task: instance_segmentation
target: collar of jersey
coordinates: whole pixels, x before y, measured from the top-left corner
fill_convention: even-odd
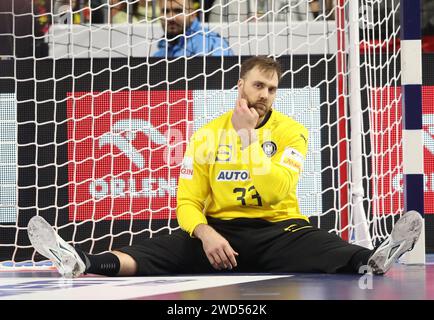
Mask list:
[[[272,109],[267,114],[263,121],[260,125],[259,127],[255,128],[257,130],[265,128],[267,128],[271,125],[273,116],[274,113]]]
[[[256,130],[262,130],[270,127],[272,123],[276,113],[275,110],[271,109],[270,112],[271,113],[265,121],[266,122],[260,123],[262,124],[258,127],[254,129]],[[233,110],[230,110],[229,115],[229,120],[231,119],[233,112]],[[232,130],[233,129],[234,129],[232,125],[231,123]]]

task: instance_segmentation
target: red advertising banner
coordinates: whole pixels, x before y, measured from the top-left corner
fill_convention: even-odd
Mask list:
[[[396,101],[394,97],[399,97],[401,93],[400,87],[388,87],[390,88],[379,89],[375,91],[372,97],[372,101],[374,112],[372,112],[370,121],[371,125],[371,145],[375,150],[375,154],[372,158],[372,162],[373,174],[371,186],[372,189],[371,194],[376,194],[373,204],[375,214],[385,214],[396,213],[399,208],[403,208],[402,152],[401,136],[402,132],[401,100]],[[424,189],[425,200],[424,202],[425,214],[434,214],[434,99],[434,86],[423,86],[422,90],[424,150],[424,164],[425,180]]]
[[[123,91],[119,92],[78,92],[68,96],[67,108],[68,124],[68,135],[69,217],[71,221],[107,219],[162,219],[175,218],[177,182],[184,152],[188,139],[187,128],[193,117],[192,100],[192,91]]]
[[[193,120],[193,91],[123,91],[121,92],[78,92],[68,96],[67,108],[68,124],[68,133],[69,219],[76,221],[106,219],[162,219],[175,218],[177,181],[186,144],[189,138],[187,127]],[[370,116],[370,126],[371,147],[376,149],[371,161],[373,173],[370,186],[370,193],[376,195],[373,204],[375,214],[385,214],[396,213],[403,205],[402,181],[401,104],[394,98],[401,95],[399,86],[375,90],[371,102],[374,111]],[[424,155],[425,167],[425,213],[434,215],[434,104],[434,86],[423,86],[423,123],[425,147]]]

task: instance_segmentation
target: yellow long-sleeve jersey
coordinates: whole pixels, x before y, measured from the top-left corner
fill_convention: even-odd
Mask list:
[[[296,187],[306,154],[308,141],[308,132],[305,127],[291,118],[273,109],[266,123],[256,130],[258,140],[242,150],[241,141],[231,122],[232,111],[226,113],[206,125],[193,134],[185,153],[179,178],[177,198],[177,217],[180,227],[191,235],[198,224],[207,223],[207,216],[222,219],[247,218],[260,218],[273,222],[294,218],[309,220],[301,214],[296,196]]]

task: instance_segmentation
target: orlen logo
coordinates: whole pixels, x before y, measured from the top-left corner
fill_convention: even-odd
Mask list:
[[[246,170],[220,170],[216,178],[217,181],[246,181],[250,180],[249,172]]]
[[[121,120],[114,124],[112,132],[104,134],[99,140],[99,147],[112,144],[125,154],[138,168],[145,168],[145,160],[143,156],[134,146],[132,142],[136,139],[138,133],[142,133],[148,136],[154,144],[165,145],[168,143],[166,137],[159,132],[150,122],[138,119],[133,119],[129,120]],[[124,135],[120,134],[124,132]]]
[[[84,92],[76,93],[68,98],[68,169],[69,181],[70,219],[80,220],[108,218],[125,219],[147,219],[152,212],[152,219],[166,219],[170,216],[175,217],[177,182],[187,141],[187,122],[192,120],[192,108],[187,101],[192,101],[191,92],[181,91],[152,91],[148,102],[148,91],[130,91],[113,93],[95,93]]]

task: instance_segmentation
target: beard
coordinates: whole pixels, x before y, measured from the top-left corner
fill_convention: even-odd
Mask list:
[[[265,115],[270,109],[266,104],[265,102],[256,102],[250,105],[249,104],[249,108],[254,108],[256,110],[260,117]]]
[[[163,24],[162,26],[164,30],[165,35],[168,40],[171,40],[179,35],[183,33],[183,27],[174,22],[168,22],[167,29],[166,26]]]
[[[262,100],[253,101],[249,99],[245,93],[243,91],[242,98],[246,99],[248,107],[250,108],[254,108],[257,112],[260,117],[262,117],[266,115],[271,109],[271,106],[268,105],[266,101]]]

